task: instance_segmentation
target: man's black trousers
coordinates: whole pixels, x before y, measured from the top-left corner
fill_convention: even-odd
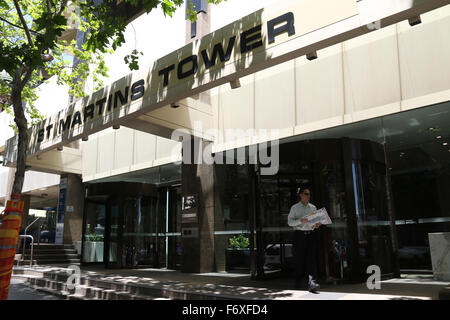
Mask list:
[[[294,233],[294,256],[296,264],[296,285],[299,286],[305,284],[305,279],[307,284],[309,279],[308,275],[312,275],[315,280],[317,279],[316,256],[316,241],[317,236],[316,232],[312,231],[308,233],[303,231],[296,230]]]

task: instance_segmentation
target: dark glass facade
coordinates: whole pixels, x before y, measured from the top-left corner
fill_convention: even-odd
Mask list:
[[[110,268],[131,268],[143,266],[160,267],[166,267],[174,269],[180,268],[181,260],[181,242],[180,225],[181,205],[180,186],[173,185],[165,186],[127,182],[108,182],[88,185],[86,192],[82,255],[82,263],[101,263]]]
[[[225,260],[226,271],[248,269],[260,277],[291,274],[295,265],[293,259],[293,229],[287,225],[287,219],[291,206],[299,201],[296,191],[299,185],[307,184],[311,187],[312,195],[311,202],[319,208],[325,207],[333,221],[333,225],[320,227],[319,231],[317,257],[320,277],[328,281],[353,280],[359,279],[365,272],[368,266],[374,264],[380,265],[382,273],[393,275],[394,271],[393,256],[393,247],[390,237],[394,226],[388,208],[388,199],[384,150],[381,144],[372,141],[343,138],[344,139],[321,139],[280,143],[280,166],[277,175],[265,176],[251,173],[255,171],[254,165],[216,165],[216,216],[216,259]],[[227,261],[232,250],[230,240],[240,234],[249,239],[248,261],[253,251],[254,265],[241,259],[242,264]],[[252,208],[255,208],[253,220]],[[253,239],[253,248],[249,243]]]
[[[287,224],[287,216],[291,206],[298,201],[296,190],[300,184],[310,184],[312,193],[311,202],[319,208],[325,207],[334,224],[319,228],[317,256],[320,279],[331,282],[346,281],[360,281],[367,278],[367,266],[378,265],[383,275],[394,276],[411,269],[432,271],[428,240],[428,232],[448,232],[450,228],[450,169],[450,102],[280,140],[279,152],[280,164],[278,174],[269,176],[260,175],[257,166],[250,164],[214,164],[214,264],[216,271],[249,272],[255,277],[291,276],[294,266],[292,250],[293,230]],[[106,184],[93,184],[88,187],[84,232],[84,262],[106,262],[109,267],[153,266],[180,269],[183,253],[181,237],[181,199],[180,176],[182,164],[158,169],[158,178],[141,178],[145,183],[131,187],[119,179],[110,190],[105,189]],[[91,253],[99,248],[88,248],[92,239],[104,243],[102,254]],[[140,175],[133,172],[133,179]],[[96,185],[103,185],[101,192]]]

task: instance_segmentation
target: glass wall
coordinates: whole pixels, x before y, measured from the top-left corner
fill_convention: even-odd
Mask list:
[[[298,202],[297,188],[301,185],[309,185],[312,193],[311,202],[318,208],[326,208],[334,224],[319,228],[318,232],[317,261],[319,277],[330,282],[348,279],[352,262],[355,275],[365,274],[366,266],[377,263],[382,266],[382,273],[393,273],[392,259],[393,249],[390,239],[390,233],[392,229],[387,203],[386,168],[384,164],[384,150],[382,145],[366,140],[346,139],[313,139],[304,141],[280,141],[280,166],[277,175],[255,177],[251,175],[254,165],[215,165],[215,248],[217,271],[250,270],[250,235],[253,227],[254,233],[260,238],[254,259],[258,272],[265,275],[292,274],[294,270],[293,243],[294,230],[286,223],[291,206]],[[252,196],[252,182],[258,191]],[[257,208],[252,219],[253,205]],[[352,261],[350,251],[354,252]]]
[[[82,252],[82,262],[89,263],[103,262],[104,256],[104,243],[105,227],[106,207],[106,203],[101,199],[97,199],[97,201],[87,201],[86,203],[84,223],[84,238]]]
[[[156,203],[155,198],[147,197],[128,197],[124,199],[123,208],[123,236],[119,250],[118,255],[121,259],[121,266],[133,267],[140,265],[158,265],[159,251],[157,247],[159,243],[156,231],[158,228],[158,213],[156,209]]]
[[[349,266],[348,261],[349,242],[348,221],[348,214],[346,202],[346,197],[344,173],[342,162],[337,161],[327,161],[318,164],[318,171],[316,184],[319,186],[315,189],[319,191],[311,200],[315,202],[318,207],[325,207],[333,223],[319,230],[323,233],[322,239],[321,247],[326,248],[323,257],[324,270],[322,267],[322,273],[328,281],[335,281],[344,279],[348,277],[348,270]],[[321,260],[319,253],[319,261]]]
[[[393,250],[391,235],[391,223],[389,215],[387,198],[386,193],[386,170],[385,166],[375,162],[353,161],[352,166],[354,181],[354,188],[356,215],[358,230],[359,254],[361,265],[361,274],[365,273],[368,266],[373,265],[377,265],[380,267],[382,274],[386,274],[393,273]]]
[[[450,199],[449,194],[450,184],[450,103],[449,102],[388,116],[382,118],[386,134],[386,143],[392,187],[398,237],[400,268],[404,270],[432,270],[428,237],[429,233],[450,231]]]
[[[428,234],[435,232],[448,232],[450,228],[450,199],[447,194],[450,189],[450,118],[450,102],[446,102],[355,123],[282,140],[287,142],[347,137],[366,140],[379,143],[385,147],[388,173],[383,176],[384,168],[357,161],[352,164],[352,169],[355,175],[355,200],[358,217],[358,236],[360,243],[360,251],[363,265],[376,261],[383,270],[391,263],[396,263],[397,257],[391,257],[377,248],[391,246],[397,251],[396,241],[398,241],[399,270],[432,270]],[[381,201],[384,191],[374,192],[379,187],[387,183],[388,177],[392,193],[392,214],[394,218],[395,228],[394,235],[388,231],[389,215],[386,201]],[[365,239],[372,239],[370,244]]]
[[[329,139],[328,140],[284,141],[280,143],[280,166],[277,176],[261,176],[259,185],[260,197],[260,208],[263,226],[262,231],[263,240],[264,272],[266,276],[280,273],[293,275],[295,264],[293,253],[293,241],[294,231],[287,223],[287,219],[291,206],[298,202],[297,188],[302,185],[310,186],[311,196],[310,202],[318,208],[325,208],[333,221],[332,225],[322,227],[318,229],[318,242],[316,255],[319,277],[326,281],[335,281],[347,278],[349,265],[346,260],[346,253],[349,249],[349,243],[345,183],[341,139]]]
[[[181,210],[182,206],[181,185],[180,186],[170,187],[167,190],[166,197],[166,201],[168,204],[168,208],[166,220],[165,238],[166,244],[166,260],[165,265],[170,269],[181,269],[182,254],[181,235]]]
[[[215,165],[215,258],[217,271],[239,271],[248,272],[250,268],[250,220],[251,208],[249,176],[249,165],[243,165],[233,164],[225,165]]]
[[[117,183],[101,183],[88,185],[84,224],[83,263],[102,262],[106,259],[106,266],[114,268],[131,268],[143,266],[181,268],[181,235],[180,231],[181,199],[181,192],[180,187],[171,186],[159,187],[148,184],[121,182]],[[90,248],[95,246],[95,250]]]

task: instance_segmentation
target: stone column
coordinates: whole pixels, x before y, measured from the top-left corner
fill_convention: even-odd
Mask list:
[[[84,199],[83,186],[81,176],[74,174],[67,174],[63,176],[67,178],[66,205],[64,221],[63,244],[74,244],[78,241],[81,241],[82,233],[83,218],[84,204]]]
[[[191,208],[182,211],[182,223],[181,227],[182,237],[182,272],[195,273],[211,272],[215,270],[214,263],[214,183],[213,164],[198,163],[198,161],[192,161],[186,164],[183,160],[182,169],[182,196],[184,200],[192,196],[195,200],[195,205]],[[199,138],[194,138],[188,143],[184,143],[183,148],[183,152],[188,152],[188,147],[193,152],[197,146],[197,150],[203,152],[206,146],[210,143]],[[204,153],[198,153],[192,152],[192,155],[196,154],[201,156]],[[185,215],[189,215],[188,219]]]
[[[214,258],[214,179],[213,164],[209,165],[193,159],[201,159],[203,153],[206,147],[210,142],[197,138],[192,138],[188,141],[183,141],[183,152],[190,152],[191,156],[189,163],[183,161],[182,166],[182,194],[183,200],[193,196],[196,201],[195,207],[187,209],[182,211],[182,264],[181,271],[190,273],[195,272],[199,273],[215,271]],[[193,1],[194,8],[197,12],[197,21],[192,23],[186,18],[186,44],[190,43],[195,40],[199,39],[210,32],[210,6],[205,0]],[[198,99],[204,103],[210,103],[210,93],[207,91],[191,98]]]

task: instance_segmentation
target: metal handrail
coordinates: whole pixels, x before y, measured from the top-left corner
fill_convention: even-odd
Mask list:
[[[31,238],[31,247],[30,264],[30,268],[32,267],[33,259],[34,240],[33,236],[29,235],[19,235],[19,238],[23,238],[24,239],[24,243],[22,249],[23,250],[22,257],[21,261],[24,261],[26,243],[25,239],[27,238]],[[18,262],[18,267],[19,265],[19,260]]]
[[[27,233],[27,230],[37,221],[41,218],[39,217],[37,218],[25,228],[24,235],[28,234]]]

